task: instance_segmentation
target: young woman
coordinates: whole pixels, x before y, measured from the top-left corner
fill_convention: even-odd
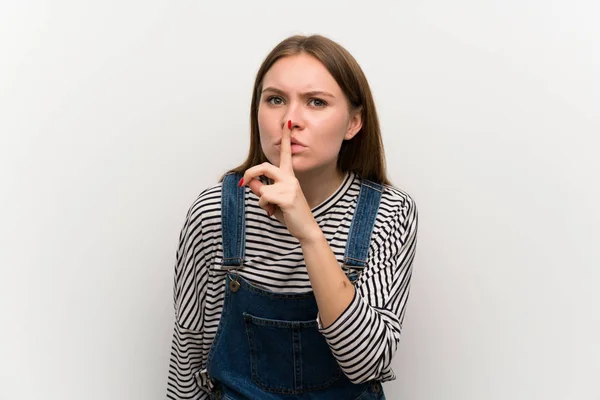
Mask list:
[[[175,323],[167,397],[171,399],[384,399],[381,382],[396,379],[390,364],[397,350],[410,286],[418,221],[415,203],[406,192],[393,186],[386,177],[384,155],[377,115],[368,83],[356,60],[340,45],[320,35],[290,37],[278,44],[265,59],[256,76],[251,106],[250,149],[245,163],[227,172],[217,184],[204,190],[189,209],[180,237],[176,260],[174,286]]]

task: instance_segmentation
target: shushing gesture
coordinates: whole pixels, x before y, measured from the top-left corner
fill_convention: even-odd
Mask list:
[[[310,239],[316,229],[320,230],[303,193],[299,182],[294,173],[292,159],[291,139],[292,123],[290,119],[287,124],[287,130],[284,126],[280,150],[280,163],[279,167],[267,162],[253,167],[246,170],[239,186],[248,185],[254,194],[259,197],[259,206],[267,212],[269,216],[273,216],[287,228],[291,234],[301,242]],[[275,181],[272,185],[266,185],[257,179],[261,174]]]

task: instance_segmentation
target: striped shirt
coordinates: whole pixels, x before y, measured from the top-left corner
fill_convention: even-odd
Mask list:
[[[316,315],[319,331],[323,334],[343,372],[354,384],[376,379],[384,382],[396,379],[390,362],[398,347],[410,286],[413,260],[415,255],[418,218],[415,203],[407,193],[391,185],[385,185],[371,240],[366,268],[357,282],[355,295],[349,306],[333,324],[324,329]],[[206,371],[206,360],[219,323],[225,291],[225,273],[222,269],[221,194],[221,182],[201,192],[189,209],[179,237],[174,276],[174,297],[175,321],[168,377],[167,399],[209,399],[209,392]],[[238,273],[251,283],[275,292],[308,292],[312,290],[300,243],[284,226],[258,206],[258,197],[246,186],[245,196],[246,240],[246,254],[243,268]],[[313,216],[322,230],[339,263],[343,263],[347,237],[358,198],[361,182],[360,177],[349,171],[338,189],[312,210]]]

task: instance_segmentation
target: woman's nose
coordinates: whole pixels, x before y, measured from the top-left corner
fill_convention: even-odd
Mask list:
[[[283,121],[284,127],[287,127],[288,121],[292,120],[292,128],[300,126],[303,120],[303,116],[300,107],[290,106],[285,113]]]

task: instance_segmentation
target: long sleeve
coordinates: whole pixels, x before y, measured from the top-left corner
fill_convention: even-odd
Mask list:
[[[168,376],[167,399],[180,400],[186,399],[201,400],[209,399],[208,389],[201,385],[201,380],[197,377],[202,367],[202,358],[203,335],[201,330],[203,316],[204,292],[197,281],[198,276],[204,266],[204,258],[201,250],[202,234],[200,218],[195,214],[193,205],[188,212],[185,222],[180,234],[175,266],[173,292],[175,319]]]
[[[324,336],[341,368],[352,382],[360,383],[375,379],[386,381],[396,378],[389,367],[398,347],[407,300],[409,295],[413,261],[415,256],[418,220],[416,205],[409,196],[405,203],[381,230],[372,238],[374,250],[368,260],[367,268],[358,282],[353,300],[333,324],[325,328],[321,324],[320,319],[317,315],[319,330]]]

